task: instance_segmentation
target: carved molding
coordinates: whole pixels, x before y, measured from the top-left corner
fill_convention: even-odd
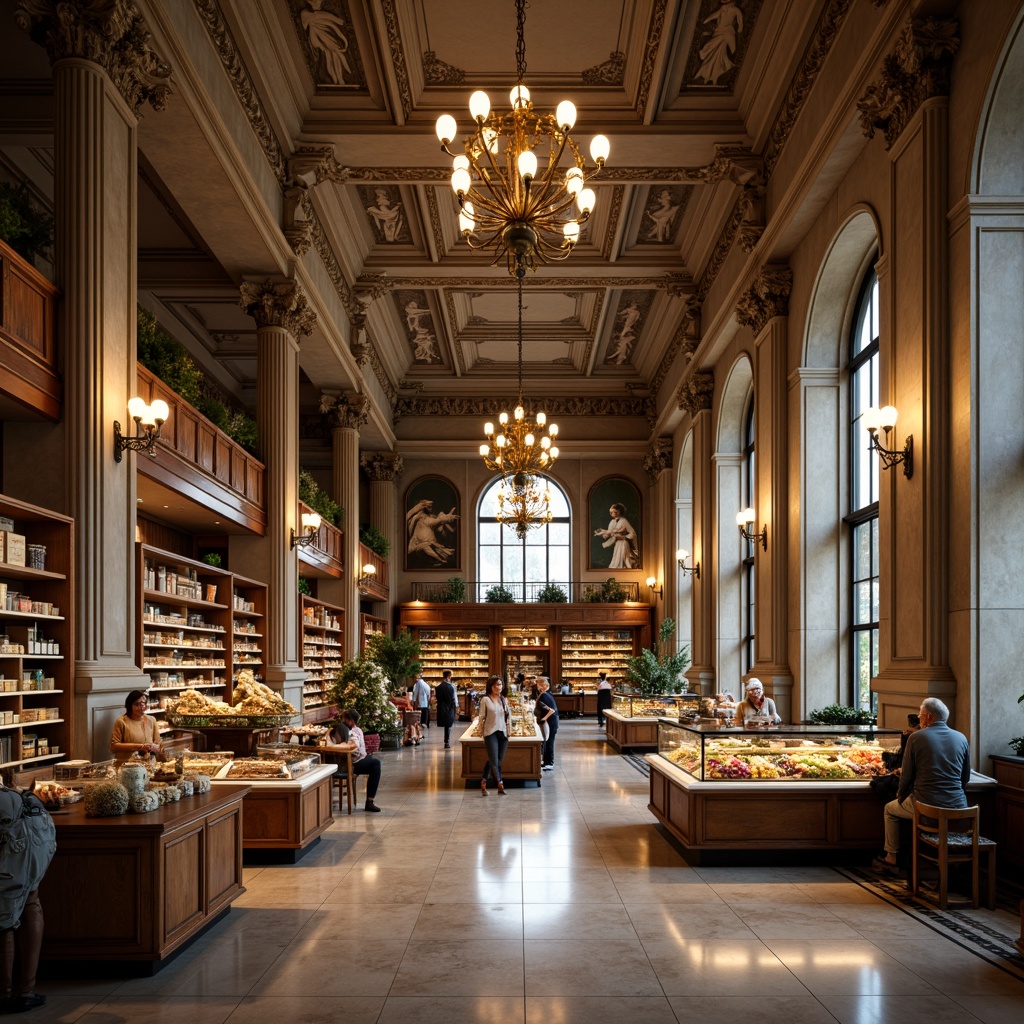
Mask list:
[[[793,274],[789,266],[779,265],[764,265],[754,282],[741,296],[736,307],[736,317],[739,325],[751,327],[755,335],[759,335],[768,321],[775,317],[788,315],[788,301],[792,286]]]
[[[288,5],[298,41],[304,55],[307,68],[317,91],[322,93],[342,89],[353,90],[366,88],[366,76],[347,0],[321,0],[315,3],[310,0],[289,0]]]
[[[555,398],[544,397],[544,406],[548,416],[641,416],[651,420],[656,414],[653,399],[646,397],[601,397]],[[507,399],[493,398],[401,396],[395,404],[395,419],[400,417],[453,415],[476,416],[496,416],[507,409]]]
[[[320,411],[330,429],[358,429],[367,423],[371,406],[370,399],[362,393],[335,395],[322,393],[320,403]]]
[[[316,325],[316,314],[308,305],[306,294],[296,281],[275,281],[271,279],[258,280],[244,280],[240,288],[241,296],[240,307],[255,320],[258,328],[275,327],[283,328],[296,338],[302,335],[310,335]]]
[[[663,39],[663,30],[667,0],[656,0],[653,6],[646,39],[637,95],[637,112],[639,119],[643,121],[645,114],[653,78],[656,59]]]
[[[295,185],[286,185],[283,190],[282,223],[282,230],[292,249],[299,258],[303,257],[310,249],[312,242],[312,224],[313,210],[308,188]]]
[[[737,236],[740,247],[746,253],[751,253],[756,246],[766,227],[766,218],[765,201],[766,189],[760,185],[745,186],[740,195],[738,201],[740,220],[737,231]]]
[[[15,13],[15,22],[45,49],[52,63],[69,58],[83,59],[101,66],[129,106],[137,115],[147,102],[157,111],[164,110],[170,90],[171,67],[150,47],[151,34],[136,4],[131,0],[84,0],[75,4],[57,0],[19,0]]]
[[[620,86],[624,85],[625,55],[622,51],[613,51],[607,60],[585,70],[581,73],[581,80],[583,85],[599,85]]]
[[[737,200],[730,218],[720,234],[716,245],[700,278],[695,294],[699,301],[703,302],[707,297],[725,262],[742,220],[742,212],[739,200]]]
[[[898,40],[893,51],[883,59],[879,80],[868,88],[857,104],[862,129],[867,138],[873,138],[876,130],[884,131],[887,150],[893,145],[923,102],[931,97],[948,95],[952,63],[959,47],[959,22],[955,19],[911,19]]]
[[[404,472],[404,459],[399,453],[390,451],[363,452],[360,457],[360,465],[367,477],[372,481],[392,482],[399,478]]]
[[[425,85],[462,85],[465,81],[465,71],[438,59],[434,50],[428,50],[422,54],[422,65]]]
[[[668,291],[670,295],[687,294],[694,289],[692,278],[687,273],[667,273],[660,277],[644,276],[601,276],[551,277],[538,275],[529,279],[530,290],[550,290],[576,292],[586,289],[629,288],[651,288]],[[420,276],[410,277],[395,276],[388,279],[391,288],[446,288],[485,291],[494,287],[496,278],[478,276],[464,277]]]
[[[660,437],[655,439],[645,455],[643,461],[643,467],[653,484],[664,470],[671,469],[673,456],[673,447],[671,437]]]
[[[677,393],[678,408],[687,412],[693,419],[700,411],[711,410],[714,390],[714,375],[711,371],[694,374],[683,382]]]
[[[394,0],[381,0],[381,7],[384,15],[386,32],[390,51],[391,61],[402,107],[403,120],[407,119],[412,108],[412,99],[404,48],[402,44],[395,4]]]
[[[688,366],[700,342],[700,326],[701,304],[692,294],[688,296],[680,323],[650,383],[652,390],[657,393],[679,353],[683,351]]]
[[[217,0],[192,0],[195,7],[253,130],[278,180],[283,184],[288,176],[284,153],[267,117],[254,85],[240,56],[231,32],[224,20]]]

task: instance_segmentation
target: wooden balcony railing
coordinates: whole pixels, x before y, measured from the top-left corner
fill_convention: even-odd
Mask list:
[[[329,576],[339,578],[343,575],[342,542],[342,531],[333,525],[323,521],[313,543],[299,547],[300,573],[306,572],[310,575]],[[298,504],[299,511],[295,521],[300,524],[302,515],[314,511],[301,500]]]
[[[174,392],[145,367],[137,365],[137,394],[149,403],[158,397],[168,404],[170,413],[154,451],[154,458],[143,457],[136,460],[137,470],[216,513],[259,534],[265,533],[267,520],[265,504],[265,466]]]
[[[635,582],[618,582],[622,600],[610,601],[604,599],[607,585],[605,581],[562,581],[554,584],[561,589],[569,603],[613,603],[638,602],[640,598],[640,584]],[[432,582],[412,582],[413,600],[431,603],[452,603],[451,593],[447,581]],[[505,587],[513,593],[515,603],[537,603],[541,593],[549,584],[539,582],[524,584],[506,583]],[[487,591],[498,585],[497,581],[467,581],[464,603],[483,603],[487,601]]]
[[[372,600],[387,600],[389,595],[388,565],[386,560],[380,557],[364,544],[360,542],[359,549],[360,566],[358,575],[362,575],[363,567],[370,565],[374,566],[376,572],[360,581],[360,591]]]

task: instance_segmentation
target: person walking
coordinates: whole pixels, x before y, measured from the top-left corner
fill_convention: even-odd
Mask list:
[[[436,712],[436,720],[438,725],[444,729],[444,749],[450,749],[450,739],[451,729],[455,724],[457,712],[457,692],[452,680],[452,670],[443,670],[441,683],[436,686],[435,691],[437,705]]]
[[[485,695],[481,698],[479,706],[479,734],[483,737],[489,760],[485,763],[481,783],[482,795],[487,796],[487,780],[489,772],[494,775],[499,795],[504,795],[505,791],[501,774],[501,764],[507,748],[511,717],[508,702],[502,693],[503,681],[500,676],[495,675],[488,678],[485,687]]]
[[[547,729],[542,747],[542,771],[554,770],[554,746],[559,724],[559,718],[556,701],[550,692],[550,683],[548,677],[540,676],[537,680],[539,693],[535,707],[535,715],[542,730]]]
[[[612,684],[607,678],[607,672],[600,672],[597,687],[597,723],[599,728],[605,726],[605,721],[604,712],[610,709],[612,705]]]
[[[342,721],[349,731],[349,742],[341,746],[349,746],[353,753],[353,774],[367,776],[367,793],[364,811],[378,814],[382,810],[374,801],[381,777],[381,763],[379,759],[367,754],[364,735],[358,724],[360,716],[356,710],[344,710],[341,716]]]
[[[423,728],[430,729],[430,712],[429,705],[431,693],[430,688],[422,676],[418,675],[412,691],[412,700],[414,707],[420,712],[420,723]]]

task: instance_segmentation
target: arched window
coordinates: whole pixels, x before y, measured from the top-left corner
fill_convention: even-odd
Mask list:
[[[558,584],[570,598],[571,562],[571,519],[569,502],[560,487],[549,477],[551,522],[545,526],[530,530],[522,541],[512,529],[499,523],[497,518],[500,478],[496,478],[481,495],[478,510],[478,549],[477,553],[478,601],[485,600],[487,588],[500,584],[512,591],[516,601],[534,601],[547,583]]]
[[[879,602],[878,503],[879,469],[877,454],[869,449],[868,435],[862,424],[863,413],[870,407],[879,407],[879,290],[877,275],[871,269],[863,283],[854,318],[849,357],[850,461],[851,471],[846,522],[849,533],[851,560],[850,632],[851,636],[851,700],[855,707],[870,709],[873,704],[869,681],[879,672]]]
[[[742,583],[742,626],[743,634],[741,642],[742,669],[745,674],[752,669],[754,661],[755,611],[755,541],[743,540]],[[742,487],[741,508],[755,507],[755,458],[754,403],[751,397],[744,421],[742,456]]]

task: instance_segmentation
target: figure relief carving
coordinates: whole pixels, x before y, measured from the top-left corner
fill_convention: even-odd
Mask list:
[[[344,394],[336,396],[325,392],[321,395],[320,412],[326,419],[328,426],[332,429],[357,429],[368,422],[370,407],[369,397],[361,393]]]
[[[765,197],[766,191],[762,185],[747,185],[742,191],[739,198],[740,221],[737,236],[741,249],[748,254],[755,248],[766,227]]]
[[[662,472],[671,468],[673,455],[672,439],[668,437],[660,437],[655,439],[645,455],[643,461],[643,468],[648,474],[652,482],[655,482]]]
[[[311,334],[316,324],[316,314],[308,305],[306,294],[297,282],[265,280],[242,281],[240,307],[257,322],[257,327],[279,327],[285,329],[294,337]]]
[[[157,111],[164,110],[170,90],[171,67],[150,47],[151,34],[136,4],[131,0],[89,0],[75,4],[53,0],[19,0],[15,13],[16,23],[47,51],[51,63],[66,58],[79,58],[101,66],[136,115],[147,102]]]
[[[891,148],[922,103],[929,98],[948,94],[952,63],[959,47],[959,22],[954,19],[910,19],[893,51],[884,58],[879,80],[868,88],[857,104],[862,131],[870,139],[880,129],[886,137],[886,149]]]
[[[709,36],[698,51],[700,62],[693,79],[710,85],[717,85],[719,79],[735,66],[733,59],[744,25],[742,7],[734,0],[719,0],[719,5],[703,21],[702,38]]]
[[[679,408],[687,412],[693,419],[698,413],[711,409],[714,390],[714,375],[710,372],[692,374],[681,386],[677,394]]]
[[[393,481],[399,478],[404,472],[404,459],[398,452],[384,451],[363,452],[360,457],[360,465],[367,477],[372,481]]]
[[[301,258],[312,246],[312,205],[307,188],[289,184],[283,189],[282,230],[289,244],[297,256]]]
[[[410,242],[411,238],[405,218],[403,205],[398,188],[394,186],[379,185],[371,188],[359,186],[359,194],[364,204],[364,208],[373,223],[376,240],[383,243]]]
[[[686,189],[678,186],[674,188],[666,187],[652,190],[652,194],[644,211],[644,225],[641,229],[641,239],[648,242],[665,243],[672,242],[680,211],[684,208],[692,188]]]
[[[754,282],[742,295],[736,306],[736,315],[739,325],[751,327],[755,335],[759,335],[767,323],[774,317],[788,315],[788,301],[792,285],[792,271],[788,266],[776,265],[767,265],[762,268]]]
[[[306,7],[299,12],[299,22],[307,40],[313,60],[312,67],[317,84],[340,86],[357,86],[361,84],[359,72],[352,57],[352,26],[339,6],[337,11],[329,9],[324,0],[306,0]]]

